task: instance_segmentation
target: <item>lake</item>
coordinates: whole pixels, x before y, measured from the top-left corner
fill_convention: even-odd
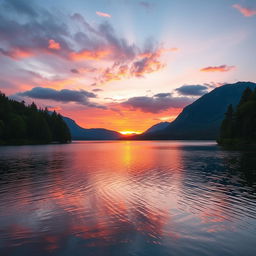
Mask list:
[[[67,256],[85,255],[102,256],[128,255],[163,256],[173,255],[184,256],[229,256],[256,256],[256,152],[224,151],[212,141],[199,142],[195,141],[88,141],[62,145],[20,146],[0,147],[0,256],[42,255]]]

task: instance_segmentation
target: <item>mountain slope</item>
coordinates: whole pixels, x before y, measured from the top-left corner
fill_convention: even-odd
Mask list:
[[[219,131],[220,125],[224,117],[228,105],[231,104],[236,107],[244,90],[248,87],[254,89],[256,85],[255,83],[247,82],[238,82],[234,84],[227,84],[217,88],[201,97],[193,103],[184,108],[180,115],[163,130],[144,134],[137,136],[137,139],[216,139],[218,135]]]
[[[121,134],[117,132],[110,130],[99,128],[90,129],[86,129],[81,127],[73,120],[67,117],[63,117],[63,119],[68,126],[70,130],[71,134],[73,140],[116,140],[120,138],[121,138]]]
[[[162,122],[158,123],[154,125],[145,131],[144,134],[155,132],[165,129],[165,128],[169,126],[167,125],[170,125],[170,122]]]

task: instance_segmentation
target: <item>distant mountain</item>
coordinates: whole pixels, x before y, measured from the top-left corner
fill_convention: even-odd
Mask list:
[[[154,125],[145,131],[144,134],[146,134],[156,132],[164,129],[171,123],[169,122],[162,122],[158,123]]]
[[[238,103],[242,94],[246,87],[255,88],[256,84],[251,82],[238,82],[234,84],[227,84],[217,88],[208,93],[204,95],[194,102],[183,109],[183,110],[179,116],[165,128],[161,130],[151,132],[147,132],[141,135],[135,136],[134,139],[216,139],[218,136],[221,123],[224,117],[226,111],[229,104],[236,106]]]
[[[70,132],[71,132],[71,136],[73,140],[116,140],[121,138],[122,136],[121,134],[115,131],[100,128],[86,129],[81,127],[73,120],[67,117],[62,117],[65,122],[69,128]]]

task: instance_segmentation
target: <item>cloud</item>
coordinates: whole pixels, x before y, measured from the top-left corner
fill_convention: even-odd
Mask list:
[[[79,61],[84,60],[99,60],[105,58],[108,54],[109,56],[110,51],[108,49],[102,50],[83,50],[79,52],[74,52],[70,53],[70,56],[71,60]]]
[[[120,80],[126,78],[139,77],[139,78],[143,77],[147,74],[153,73],[158,71],[162,69],[167,65],[161,62],[161,57],[163,53],[172,51],[169,49],[162,48],[159,46],[151,46],[151,47],[141,52],[138,52],[132,59],[124,61],[120,60],[115,62],[111,67],[106,68],[98,79],[98,83],[101,84],[116,80]]]
[[[171,93],[157,93],[159,94],[155,94],[154,97],[160,98],[171,97]]]
[[[242,14],[246,17],[250,17],[254,15],[256,15],[256,9],[255,9],[244,7],[238,4],[235,4],[231,6],[236,9]]]
[[[182,108],[189,104],[193,102],[193,98],[183,97],[175,97],[170,93],[161,93],[157,94],[152,97],[145,96],[135,97],[130,98],[127,100],[121,103],[122,106],[127,107],[132,110],[136,110],[138,109],[142,111],[143,112],[154,113],[158,113],[167,110],[171,108]]]
[[[99,92],[103,91],[103,90],[99,88],[96,88],[91,91],[95,92]]]
[[[210,66],[200,69],[201,72],[227,72],[232,70],[235,69],[235,66],[219,65],[221,66]]]
[[[8,9],[12,9],[16,11],[19,15],[21,13],[29,16],[36,17],[38,14],[38,12],[33,8],[29,2],[30,1],[13,0],[9,0],[7,4],[5,4],[7,8]]]
[[[96,13],[97,15],[102,17],[111,18],[112,16],[110,14],[102,12],[96,11]]]
[[[134,62],[131,68],[131,72],[134,76],[139,77],[143,77],[144,74],[149,73],[155,72],[163,68],[165,65],[160,62],[159,59],[161,55],[162,54],[160,49],[159,49],[154,52],[145,53],[141,55],[143,58],[139,60]]]
[[[91,84],[100,85],[115,80],[128,79],[134,77],[144,77],[148,74],[159,71],[166,66],[161,57],[167,52],[176,50],[175,48],[171,49],[164,48],[161,44],[156,42],[142,47],[121,37],[107,20],[102,21],[98,24],[94,23],[89,23],[80,13],[76,13],[69,15],[47,9],[37,1],[18,0],[0,1],[0,54],[1,62],[8,63],[4,70],[0,71],[0,75],[11,76],[15,72],[17,79],[14,80],[24,83],[22,91],[35,86],[41,86],[62,88],[66,85],[61,84],[57,84],[57,80],[77,82],[82,79]],[[22,77],[22,73],[17,71],[21,66],[29,67],[38,69],[41,76],[36,78],[27,76],[25,81]],[[87,76],[77,76],[78,72],[81,74],[87,73]]]
[[[51,38],[48,42],[48,48],[50,49],[57,50],[61,49],[60,43],[59,43],[52,39]]]
[[[71,69],[70,71],[75,74],[79,74],[80,73],[79,70],[75,69]]]
[[[206,94],[208,91],[208,86],[204,85],[184,85],[180,87],[175,89],[180,95],[189,96],[200,96]]]
[[[68,103],[72,102],[80,104],[89,107],[93,107],[106,109],[106,107],[93,103],[88,100],[91,98],[96,98],[97,96],[96,94],[81,89],[79,90],[71,90],[67,89],[57,90],[50,88],[36,87],[28,91],[18,93],[15,95],[20,96],[27,97],[37,99],[51,100],[64,103]]]
[[[0,48],[0,52],[1,54],[16,60],[27,58],[35,55],[34,54],[32,51],[25,49],[14,48],[12,49],[6,50],[2,48]]]
[[[111,50],[111,56],[113,60],[118,61],[122,61],[122,62],[128,59],[129,60],[135,57],[139,50],[139,48],[134,44],[133,43],[129,44],[126,39],[122,38],[119,38],[116,34],[113,28],[109,23],[105,21],[105,22],[99,25],[97,29],[97,32],[100,37],[104,39],[105,42],[107,42],[107,46],[103,47],[104,43],[102,41],[100,47],[98,44],[98,49],[101,48],[107,49]]]
[[[145,1],[140,1],[138,4],[143,7],[147,9],[149,9],[153,7],[153,4]]]
[[[61,19],[56,18],[56,16],[45,9],[41,9],[31,2],[27,3],[29,1],[19,0],[13,0],[7,1],[0,5],[0,44],[1,46],[0,53],[13,59],[18,60],[45,54],[51,54],[65,57],[66,52],[71,51],[65,38],[70,36],[67,25],[62,22]],[[18,19],[14,17],[25,14],[26,18],[22,19]],[[51,51],[54,49],[60,51]]]
[[[90,25],[84,18],[81,14],[77,13],[73,13],[75,14],[71,15],[71,19],[75,21],[76,21],[82,25],[83,25],[84,30],[87,31],[88,31],[97,35],[98,35],[98,34],[97,30]]]

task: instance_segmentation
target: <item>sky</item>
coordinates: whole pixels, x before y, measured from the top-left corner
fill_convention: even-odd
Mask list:
[[[12,98],[20,101],[24,100],[28,104],[35,102],[39,107],[54,110],[73,119],[83,128],[105,128],[122,132],[129,131],[140,133],[160,121],[171,121],[187,106],[204,94],[223,84],[241,81],[256,81],[256,0],[216,0],[212,1],[192,0],[76,0],[72,1],[64,0],[0,0],[0,91]]]

